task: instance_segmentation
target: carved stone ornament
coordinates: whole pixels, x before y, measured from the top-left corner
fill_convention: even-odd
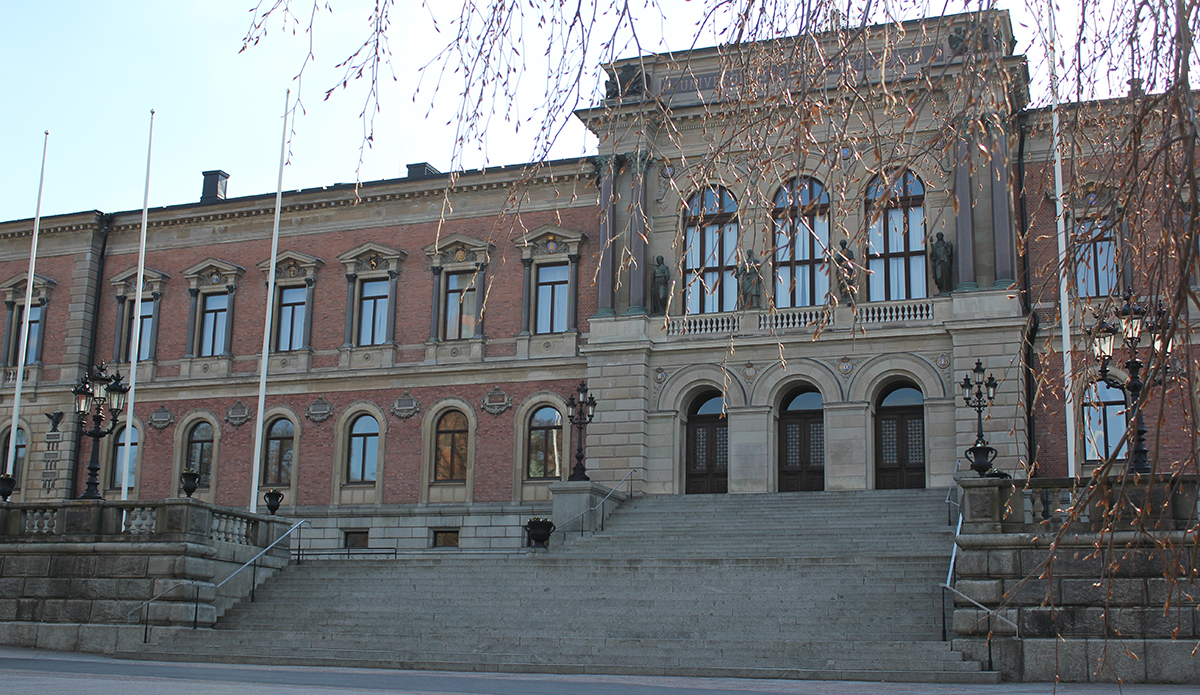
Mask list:
[[[239,399],[236,403],[229,408],[224,419],[235,427],[239,427],[252,419],[250,408]]]
[[[946,353],[942,353],[936,358],[935,362],[938,367],[942,369],[947,369],[950,365],[950,358]]]
[[[743,367],[742,372],[743,375],[747,380],[752,381],[756,378],[757,374],[757,370],[751,362],[747,362],[745,366]]]
[[[281,268],[282,274],[291,278],[307,276],[307,269],[301,267],[294,261],[292,261],[283,268]]]
[[[505,411],[511,406],[512,400],[511,396],[500,390],[499,386],[495,386],[493,391],[485,395],[481,402],[481,407],[487,412],[495,416]]]
[[[843,357],[837,367],[840,374],[847,377],[853,370],[854,366],[850,359],[846,357]]]
[[[660,384],[664,383],[667,377],[665,371],[661,368],[657,368],[654,373],[653,380],[654,378],[655,383]]]
[[[389,260],[385,259],[376,251],[357,260],[355,264],[356,271],[387,270],[390,266]]]
[[[214,269],[209,272],[208,279],[211,285],[216,285],[220,284],[223,280],[223,276],[219,270]]]
[[[157,430],[162,430],[171,425],[174,421],[174,414],[164,406],[160,405],[156,410],[151,413],[148,421],[149,425]]]
[[[406,391],[403,395],[395,399],[391,407],[392,414],[402,419],[408,419],[420,412],[419,400]]]
[[[312,421],[318,423],[322,422],[333,416],[333,406],[321,395],[306,408],[306,417]]]
[[[460,244],[446,250],[441,255],[441,263],[446,264],[469,262],[474,262],[478,260],[478,255],[475,251],[471,250]]]

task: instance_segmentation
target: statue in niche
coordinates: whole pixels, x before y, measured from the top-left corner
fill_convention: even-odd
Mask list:
[[[669,296],[670,270],[665,264],[665,258],[659,254],[656,259],[656,264],[653,270],[652,281],[652,301],[651,314],[656,315],[666,314]]]
[[[736,272],[736,276],[740,279],[740,293],[741,301],[740,308],[744,309],[753,308],[758,309],[762,308],[762,300],[763,280],[761,274],[761,263],[757,259],[754,251],[750,249],[745,260]]]
[[[856,273],[854,261],[855,257],[853,250],[848,247],[847,239],[842,239],[838,248],[833,250],[831,254],[832,266],[836,276],[836,282],[841,299],[851,302],[855,301],[856,289],[855,283]]]
[[[937,232],[936,240],[930,247],[929,255],[935,283],[940,293],[945,294],[951,290],[952,265],[953,261],[953,244],[945,241],[943,232]]]

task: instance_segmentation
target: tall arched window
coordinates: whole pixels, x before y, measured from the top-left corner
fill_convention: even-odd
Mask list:
[[[779,471],[778,488],[779,492],[802,491],[818,491],[824,489],[824,440],[823,401],[821,393],[810,387],[803,387],[784,399],[779,420]]]
[[[876,408],[876,489],[919,489],[925,487],[924,399],[921,391],[910,383],[900,383],[883,392]]]
[[[353,421],[350,430],[346,483],[363,483],[375,481],[378,462],[378,447],[379,425],[375,418],[367,413],[358,417]]]
[[[1127,446],[1124,442],[1118,450],[1116,446],[1127,429],[1125,393],[1103,381],[1096,381],[1089,386],[1085,393],[1083,406],[1085,449],[1085,458],[1088,463],[1099,464],[1109,459],[1110,455],[1119,460],[1126,458]]]
[[[736,279],[738,227],[736,201],[726,189],[711,185],[694,194],[688,202],[684,212],[685,240],[685,310],[690,314],[728,312],[736,310],[738,289]]]
[[[829,276],[820,268],[826,256],[829,242],[830,214],[830,200],[827,192],[818,180],[808,177],[798,177],[782,187],[775,197],[773,216],[775,235],[775,254],[774,258],[775,280],[774,302],[777,308],[803,307],[824,304],[829,290]]]
[[[262,460],[262,470],[260,474],[260,485],[290,487],[292,470],[295,426],[289,419],[281,417],[271,422],[267,429]]]
[[[207,488],[210,484],[212,471],[214,439],[214,429],[211,423],[200,421],[189,430],[187,438],[187,456],[185,469],[196,471],[200,476],[198,487]]]
[[[868,297],[869,301],[899,300],[925,298],[928,290],[925,249],[925,217],[924,204],[925,188],[919,177],[909,170],[902,172],[888,172],[886,181],[877,175],[867,187],[866,209],[869,226],[867,264],[869,272]]]
[[[450,410],[439,418],[436,430],[434,481],[462,481],[466,479],[466,473],[468,454],[468,440],[469,430],[467,418],[461,411]]]
[[[109,481],[109,489],[120,489],[124,487],[131,489],[135,488],[139,456],[139,439],[137,427],[121,427],[115,437],[112,452]],[[124,463],[126,447],[130,447],[128,452],[129,460],[124,486],[120,480],[120,471]]]
[[[548,479],[561,477],[562,463],[562,415],[555,407],[546,406],[537,409],[531,416],[529,422],[526,467],[526,479]]]
[[[9,472],[15,480],[14,490],[19,490],[21,486],[27,447],[27,435],[24,429],[18,427],[14,453],[14,457]],[[7,460],[10,443],[10,436],[11,430],[5,434],[0,455],[4,457],[4,465],[7,465]]]
[[[728,484],[728,426],[724,410],[724,399],[719,393],[711,392],[697,398],[690,409],[687,427],[688,449],[685,476],[685,490],[686,494],[726,493]]]

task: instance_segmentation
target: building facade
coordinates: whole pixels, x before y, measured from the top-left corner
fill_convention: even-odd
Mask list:
[[[223,197],[225,173],[207,171],[202,201],[150,211],[144,286],[135,288],[140,212],[73,214],[43,219],[32,309],[23,308],[31,219],[0,223],[0,281],[7,308],[5,367],[0,416],[11,420],[17,337],[28,315],[32,330],[18,435],[17,500],[57,499],[80,494],[91,444],[82,444],[69,390],[89,364],[105,362],[125,374],[138,354],[137,400],[126,426],[101,443],[101,487],[110,498],[121,494],[114,462],[122,447],[137,447],[130,496],[146,499],[179,496],[182,470],[201,473],[200,498],[235,507],[273,487],[285,492],[282,514],[314,519],[316,546],[430,547],[441,543],[480,548],[520,546],[527,517],[549,512],[553,484],[565,479],[576,444],[566,402],[582,379],[599,403],[585,438],[588,475],[602,485],[631,477],[642,494],[725,494],[950,486],[976,433],[976,415],[959,403],[959,382],[979,360],[1001,383],[983,428],[1002,471],[1027,476],[1035,450],[1052,460],[1062,441],[1031,442],[1032,370],[1052,363],[1053,355],[1031,356],[1029,301],[1031,254],[1045,253],[1047,239],[1031,236],[1023,194],[1027,159],[1046,180],[1044,149],[1024,148],[1028,77],[1006,13],[968,15],[618,61],[599,104],[576,114],[601,140],[597,157],[450,175],[416,164],[407,178],[285,194],[275,296],[266,296],[274,196]],[[259,354],[267,311],[273,319],[266,409],[256,413]],[[257,490],[252,490],[255,429],[263,426]],[[141,326],[139,346],[130,345],[134,320]],[[44,415],[67,412],[59,428]]]

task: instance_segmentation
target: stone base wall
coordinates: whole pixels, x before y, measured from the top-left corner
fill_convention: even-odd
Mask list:
[[[433,532],[458,530],[459,548],[466,550],[516,550],[527,546],[524,525],[531,516],[551,517],[551,502],[531,504],[392,505],[384,506],[299,508],[293,521],[306,518],[312,523],[301,528],[297,543],[301,551],[327,551],[346,547],[347,532],[368,532],[368,546],[373,549],[394,549],[398,551],[424,550],[433,547]]]

